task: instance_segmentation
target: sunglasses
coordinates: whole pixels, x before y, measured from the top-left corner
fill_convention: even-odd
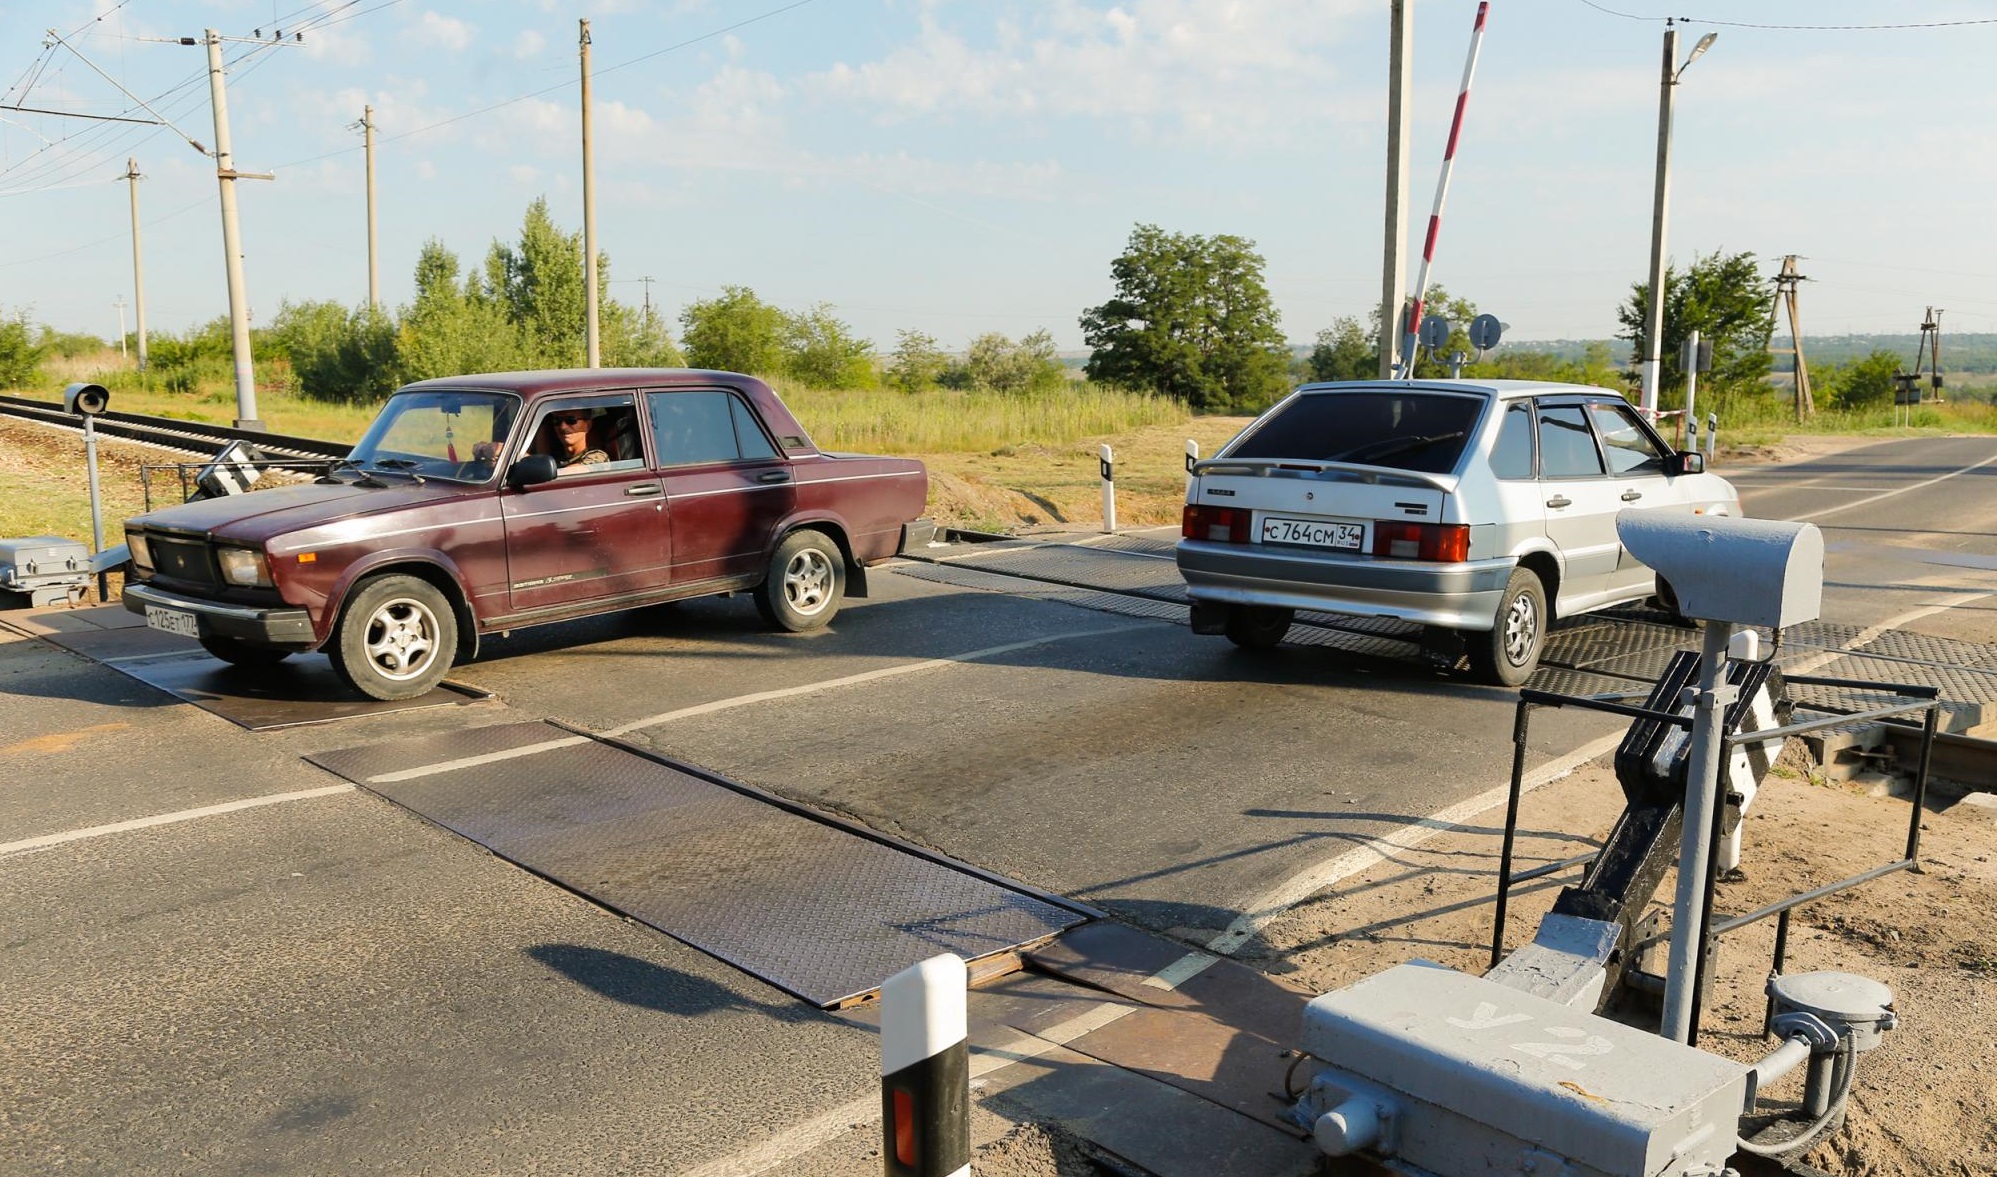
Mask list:
[[[556,424],[565,426],[583,423],[589,419],[586,414],[574,413],[554,414],[550,419]]]

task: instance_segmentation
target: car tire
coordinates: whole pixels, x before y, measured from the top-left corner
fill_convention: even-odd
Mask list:
[[[823,627],[836,615],[842,602],[845,584],[844,557],[834,542],[824,533],[813,530],[796,530],[785,537],[771,557],[764,582],[754,591],[758,611],[772,626],[788,632],[803,632]]]
[[[1293,620],[1294,609],[1278,607],[1234,605],[1228,608],[1225,629],[1225,636],[1238,647],[1249,650],[1265,650],[1274,648],[1283,640]]]
[[[1490,632],[1466,634],[1472,669],[1481,680],[1510,688],[1522,685],[1537,668],[1548,621],[1545,590],[1537,574],[1523,567],[1514,569],[1505,588]]]
[[[275,666],[290,656],[291,650],[252,643],[235,638],[217,635],[204,635],[199,640],[201,646],[211,655],[234,666],[252,670],[265,669]]]
[[[433,584],[412,575],[389,575],[365,582],[348,601],[328,651],[341,679],[369,698],[387,701],[415,698],[431,690],[451,669],[457,645],[457,618],[448,599]]]
[[[1684,628],[1698,628],[1698,622],[1686,616],[1682,611],[1674,590],[1662,576],[1657,576],[1655,597],[1658,607],[1665,613],[1669,624]]]

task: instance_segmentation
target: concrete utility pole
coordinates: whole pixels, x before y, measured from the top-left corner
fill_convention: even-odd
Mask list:
[[[141,177],[136,167],[135,158],[128,157],[128,170],[124,177],[129,182],[134,279],[137,370],[142,374],[148,370],[148,353],[140,224],[136,183]]]
[[[1666,232],[1669,196],[1669,170],[1675,85],[1685,69],[1715,42],[1717,34],[1707,34],[1696,45],[1682,66],[1676,64],[1677,30],[1668,18],[1663,43],[1659,122],[1647,312],[1645,330],[1645,352],[1641,362],[1641,409],[1653,420],[1657,408],[1660,379],[1665,283]]]
[[[1379,377],[1391,378],[1398,369],[1406,269],[1407,206],[1410,194],[1410,160],[1407,150],[1411,117],[1411,76],[1408,66],[1412,29],[1412,0],[1391,0],[1386,181],[1385,237],[1379,342]]]
[[[581,125],[584,217],[584,257],[586,300],[585,327],[587,368],[601,367],[598,310],[598,281],[591,131],[590,21],[583,19],[580,23]]]
[[[121,359],[121,363],[127,356],[125,323],[124,310],[126,305],[123,298],[120,296],[114,299],[114,306],[118,313],[119,326],[118,337]]]
[[[215,152],[226,263],[237,402],[236,428],[260,430],[264,427],[257,416],[254,375],[234,182],[240,177],[234,169],[225,90],[221,37],[214,29],[203,30],[207,54],[216,144]],[[251,176],[247,178],[272,178],[268,176]]]
[[[375,167],[375,126],[372,122],[372,105],[365,105],[361,123],[364,139],[367,222],[368,296],[370,310],[380,310],[378,270],[378,248]]]

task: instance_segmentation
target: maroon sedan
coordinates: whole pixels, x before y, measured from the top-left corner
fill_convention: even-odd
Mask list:
[[[696,370],[598,369],[462,376],[414,383],[392,395],[353,452],[315,482],[189,502],[131,519],[126,532],[136,578],[125,587],[125,604],[157,628],[196,638],[215,656],[242,666],[270,665],[296,652],[324,649],[343,679],[374,699],[408,698],[429,690],[456,663],[475,657],[479,635],[701,595],[748,590],[772,625],[796,632],[827,624],[846,595],[865,596],[867,568],[900,552],[927,499],[927,472],[919,460],[822,453],[771,389],[751,376]]]

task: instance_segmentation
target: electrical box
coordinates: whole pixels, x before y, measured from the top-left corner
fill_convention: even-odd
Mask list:
[[[1682,614],[1693,619],[1779,629],[1820,616],[1824,550],[1822,534],[1814,525],[1773,520],[1670,514],[1661,510],[1625,510],[1616,515],[1617,534],[1627,551],[1669,583]]]
[[[1749,1070],[1744,1065],[1488,980],[1420,961],[1394,968],[1313,1001],[1306,1008],[1301,1046],[1327,1065],[1300,1107],[1322,1145],[1365,1120],[1358,1142],[1379,1159],[1445,1177],[1526,1174],[1566,1177],[1716,1177],[1734,1152]]]
[[[0,539],[0,588],[30,595],[35,607],[48,606],[80,596],[90,580],[91,560],[88,548],[81,543],[54,536],[42,536],[22,539]]]

